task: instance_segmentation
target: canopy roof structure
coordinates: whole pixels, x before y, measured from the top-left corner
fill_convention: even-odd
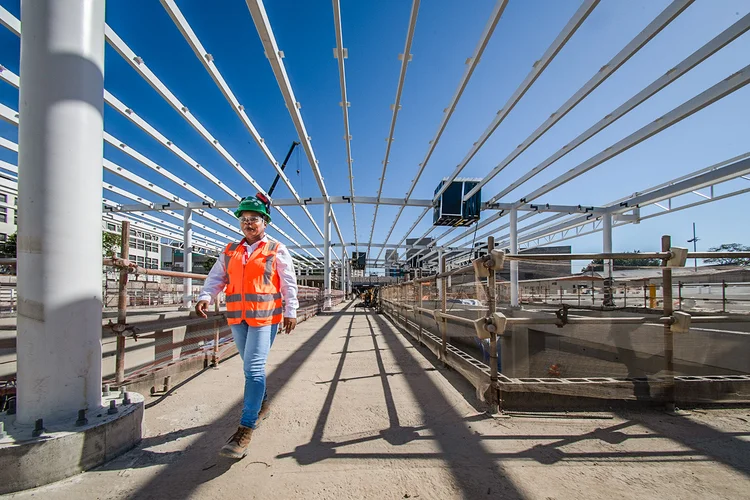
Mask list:
[[[163,8],[268,163],[265,167],[276,173],[291,196],[274,200],[274,219],[286,221],[292,231],[271,223],[271,236],[289,246],[299,267],[330,267],[329,259],[345,264],[352,251],[366,251],[372,267],[383,265],[385,249],[411,250],[409,259],[417,258],[420,266],[434,266],[443,251],[472,251],[468,236],[477,241],[493,234],[501,247],[517,251],[520,245],[539,246],[641,221],[749,192],[750,153],[734,156],[652,187],[646,181],[641,191],[600,206],[553,204],[556,191],[570,182],[744,87],[750,82],[750,64],[730,75],[718,74],[705,90],[684,100],[657,119],[642,126],[537,188],[526,187],[548,168],[738,39],[750,29],[750,13],[745,13],[674,67],[642,88],[633,88],[632,96],[618,106],[602,110],[601,119],[496,193],[483,193],[482,218],[477,225],[464,229],[453,227],[435,235],[436,225],[419,234],[415,230],[430,213],[451,181],[457,179],[557,57],[600,4],[599,0],[584,0],[465,155],[431,199],[413,197],[418,182],[437,183],[429,168],[438,146],[455,111],[480,63],[493,34],[505,28],[502,21],[509,0],[497,0],[481,32],[475,35],[476,43],[425,153],[403,197],[384,197],[383,192],[408,74],[414,40],[419,37],[418,14],[431,6],[413,0],[408,19],[383,159],[377,190],[355,185],[356,170],[352,156],[352,128],[346,65],[348,58],[340,0],[333,0],[333,55],[337,63],[345,156],[349,190],[344,193],[330,193],[323,177],[327,168],[319,161],[287,71],[296,61],[286,60],[262,0],[247,0],[247,7],[265,55],[289,115],[319,194],[303,198],[251,119],[247,110],[221,72],[174,0],[160,0]],[[105,90],[104,103],[177,157],[167,168],[105,130],[104,142],[160,176],[158,184],[106,158],[101,166],[118,180],[103,183],[103,216],[113,220],[129,220],[136,227],[156,233],[167,241],[181,242],[188,213],[193,226],[192,245],[205,251],[217,252],[241,234],[231,211],[243,196],[212,166],[203,165],[186,152],[183,138],[169,137],[137,113],[139,102],[125,103]],[[515,148],[486,172],[476,186],[463,196],[465,201],[482,189],[555,126],[693,5],[693,0],[673,0],[666,7]],[[105,32],[106,42],[177,113],[184,119],[255,192],[267,191],[209,130],[212,124],[203,123],[164,81],[161,68],[151,67],[108,25]],[[393,206],[398,210],[384,239],[375,239],[380,207]],[[19,19],[0,6],[0,24],[20,37],[22,28]],[[0,103],[0,118],[14,125],[19,123],[18,111]],[[0,80],[19,89],[20,76],[1,66]],[[297,206],[315,232],[307,234],[297,218],[284,211]],[[3,160],[0,164],[4,177],[16,179],[18,167]],[[374,206],[373,221],[358,219],[357,206]],[[414,219],[407,231],[395,231],[401,216]],[[0,136],[0,147],[17,152],[16,142]],[[185,169],[201,174],[201,184],[186,180]],[[206,194],[208,184],[225,194],[220,200]],[[312,207],[323,206],[324,218],[314,217]],[[175,193],[174,185],[191,194],[184,197]],[[148,198],[133,192],[133,186],[150,194]],[[368,196],[355,194],[355,187],[368,192]],[[406,244],[411,237],[420,244]],[[346,239],[342,228],[354,237]]]

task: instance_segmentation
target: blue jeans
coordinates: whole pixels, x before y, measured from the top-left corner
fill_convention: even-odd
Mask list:
[[[244,320],[242,323],[230,326],[239,353],[242,360],[245,377],[244,401],[240,425],[255,429],[258,416],[262,402],[267,398],[265,368],[268,354],[273,343],[280,324],[257,327],[249,326]]]

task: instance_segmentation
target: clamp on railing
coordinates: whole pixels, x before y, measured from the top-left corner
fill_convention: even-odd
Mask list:
[[[555,313],[557,320],[556,327],[561,328],[568,324],[568,313],[570,306],[567,304],[562,304],[560,308]]]
[[[507,318],[501,313],[495,312],[485,317],[473,321],[473,322],[478,338],[485,340],[490,339],[492,333],[499,335],[502,335],[505,331],[507,323]]]
[[[118,323],[113,323],[111,318],[106,326],[106,327],[112,330],[112,332],[119,336],[128,336],[126,332],[130,331],[133,339],[136,343],[138,339],[136,330],[136,326]]]
[[[690,314],[680,311],[674,311],[670,319],[670,329],[672,333],[688,333],[690,329],[692,318]]]
[[[492,270],[499,271],[503,268],[505,257],[505,253],[499,250],[491,249],[488,254],[473,261],[474,270],[477,278],[488,277],[490,275],[489,271]]]

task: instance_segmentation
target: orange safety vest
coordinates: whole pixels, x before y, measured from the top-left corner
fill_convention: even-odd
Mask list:
[[[247,256],[247,248],[243,242],[227,244],[223,256],[227,277],[226,297],[227,307],[227,321],[229,325],[238,324],[245,320],[249,326],[264,326],[281,323],[282,319],[282,297],[280,291],[280,279],[276,265],[276,259],[279,243],[275,242],[261,242],[251,255]]]

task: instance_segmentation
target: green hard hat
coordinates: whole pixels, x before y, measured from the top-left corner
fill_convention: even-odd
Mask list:
[[[240,218],[242,212],[246,211],[250,211],[257,212],[262,214],[266,217],[268,222],[270,222],[271,218],[268,207],[265,203],[254,196],[249,196],[244,198],[243,198],[234,213],[237,218]]]

